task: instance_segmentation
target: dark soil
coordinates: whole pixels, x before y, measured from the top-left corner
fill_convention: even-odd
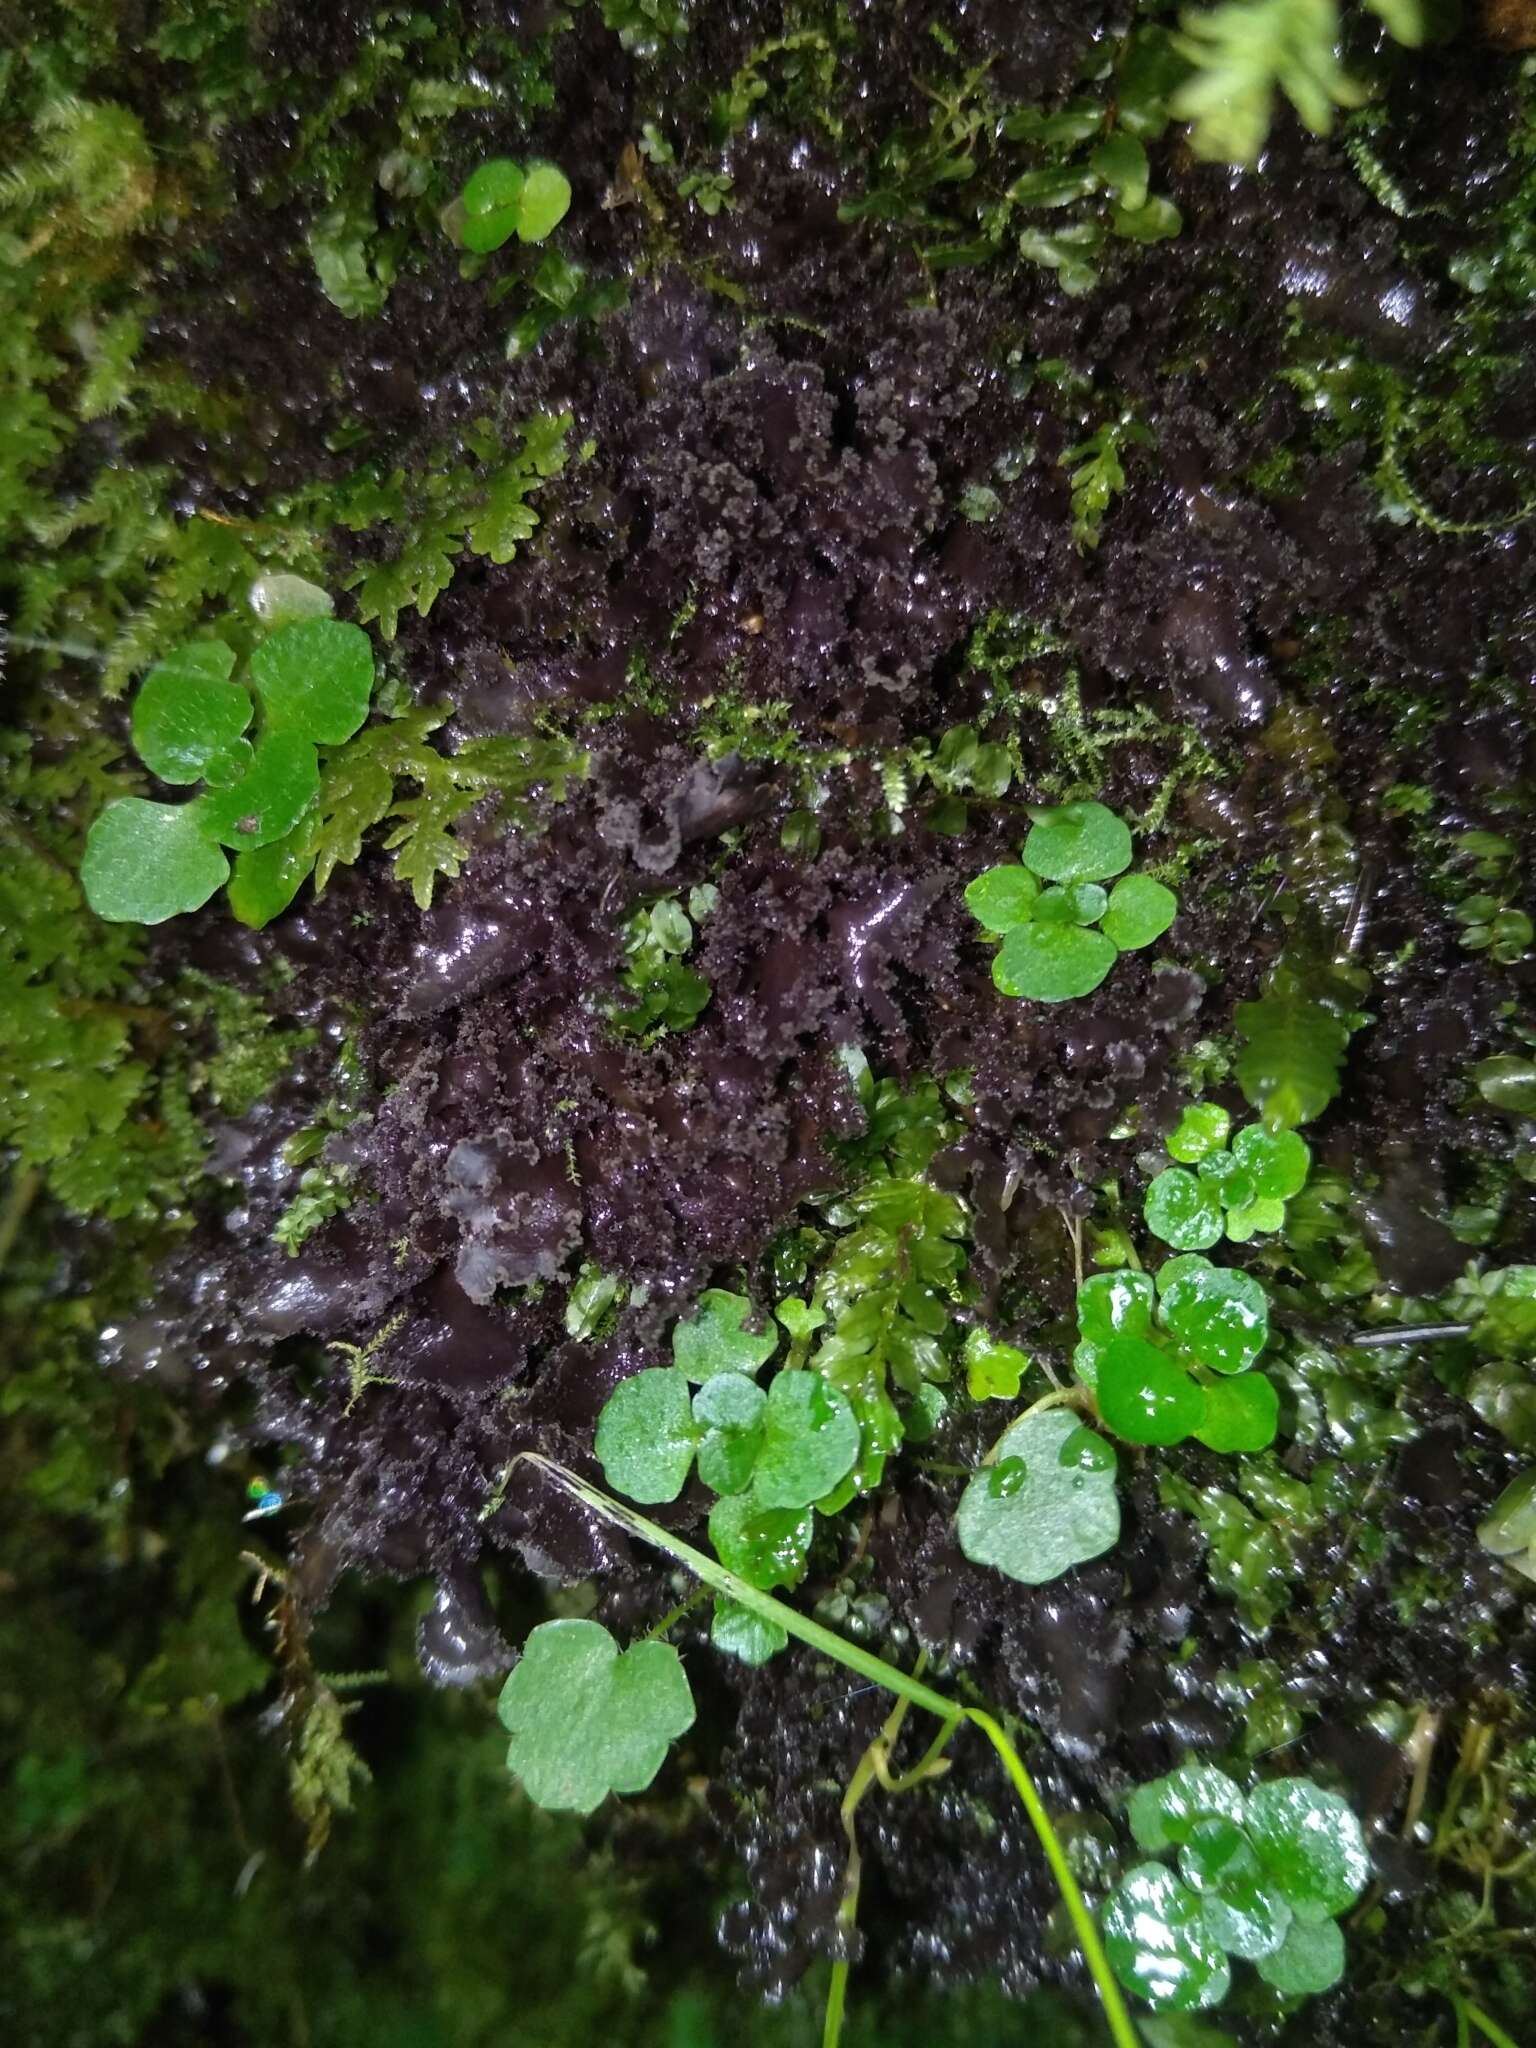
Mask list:
[[[1005,97],[1059,93],[1114,9],[1048,5],[864,9],[835,81],[842,141],[767,109],[728,146],[734,207],[671,209],[664,244],[641,205],[599,205],[642,118],[666,105],[681,160],[704,148],[699,79],[725,79],[784,12],[768,4],[704,10],[681,56],[632,64],[589,7],[558,45],[557,102],[533,140],[573,172],[568,252],[632,282],[628,308],[507,364],[504,317],[444,249],[424,251],[375,321],[343,320],[257,197],[286,141],[281,118],[234,127],[223,147],[252,201],[171,287],[155,346],[208,385],[238,376],[270,425],[260,490],[196,446],[179,452],[188,502],[240,517],[314,470],[326,434],[362,419],[416,455],[480,417],[568,406],[595,452],[546,489],[539,538],[504,569],[468,559],[429,617],[403,621],[395,662],[417,697],[453,705],[449,738],[554,725],[591,747],[592,775],[532,833],[488,829],[466,873],[421,914],[375,856],[254,938],[214,911],[164,936],[165,955],[252,977],[275,952],[292,967],[292,1016],[327,1027],[310,1065],[222,1143],[236,1202],[178,1257],[154,1310],[120,1337],[121,1365],[246,1394],[251,1436],[293,1453],[286,1483],[309,1506],[297,1583],[317,1610],[341,1573],[435,1578],[442,1592],[422,1656],[449,1683],[500,1669],[523,1577],[595,1582],[602,1617],[641,1626],[674,1600],[667,1571],[524,1478],[481,1520],[511,1456],[536,1446],[589,1472],[596,1414],[705,1286],[742,1284],[767,1308],[766,1252],[808,1201],[847,1180],[834,1144],[860,1127],[837,1048],[859,1045],[877,1075],[975,1074],[964,1134],[933,1167],[973,1207],[978,1308],[1026,1348],[1059,1348],[1073,1288],[1062,1211],[1084,1213],[1107,1181],[1134,1196],[1198,1045],[1225,1036],[1300,919],[1374,975],[1341,1098],[1309,1137],[1354,1190],[1385,1287],[1432,1297],[1471,1256],[1443,1223],[1495,1129],[1465,1109],[1464,1067],[1495,1047],[1532,974],[1469,954],[1386,789],[1421,785],[1437,828],[1496,828],[1528,853],[1535,525],[1450,535],[1380,517],[1371,438],[1319,434],[1284,370],[1312,335],[1418,378],[1450,377],[1458,338],[1447,260],[1501,198],[1511,65],[1469,33],[1393,77],[1383,153],[1418,210],[1405,222],[1372,199],[1343,149],[1280,123],[1261,176],[1196,165],[1170,140],[1154,156],[1186,226],[1077,300],[1022,263],[928,274],[903,231],[837,218],[891,128],[925,120],[936,14]],[[1158,1471],[1220,1485],[1231,1465],[1195,1449],[1129,1471],[1125,1537],[1110,1555],[1036,1591],[967,1565],[952,1541],[956,1480],[897,1460],[882,1494],[825,1529],[804,1603],[853,1591],[889,1654],[929,1658],[1041,1732],[1030,1761],[1053,1810],[1108,1813],[1126,1786],[1241,1733],[1243,1703],[1224,1676],[1263,1658],[1303,1718],[1285,1766],[1337,1771],[1369,1823],[1398,1825],[1403,1754],[1366,1721],[1381,1700],[1447,1710],[1529,1686],[1536,1628],[1473,1529],[1513,1466],[1501,1440],[1437,1383],[1425,1353],[1394,1391],[1418,1433],[1373,1478],[1368,1511],[1392,1539],[1372,1565],[1337,1521],[1303,1555],[1304,1593],[1260,1636],[1211,1585],[1196,1522],[1159,1501]],[[751,1880],[721,1936],[752,1982],[775,1994],[834,1951],[842,1784],[886,1708],[795,1649],[753,1674],[714,1659],[696,1761],[717,1766],[686,1853]],[[1190,848],[1181,914],[1156,963],[1128,955],[1096,996],[1051,1008],[1001,998],[960,890],[1019,840],[1027,806],[1075,775],[1061,735],[1074,674],[1084,714],[1147,711],[1137,738],[1104,746],[1091,772],[1104,801],[1134,817],[1180,772],[1150,858]],[[867,1806],[862,1969],[1032,1983],[1076,1972],[1037,1850],[976,1744],[936,1790]],[[714,992],[696,1027],[639,1047],[606,1022],[634,909],[705,881],[720,891],[692,962]],[[1029,778],[946,835],[913,803],[895,837],[882,830],[876,756],[996,716],[1017,721]],[[335,1044],[358,1031],[369,1095],[331,1151],[373,1193],[288,1258],[267,1235],[293,1188],[280,1148],[325,1099]],[[1385,1834],[1386,1959],[1296,2023],[1320,2042],[1402,2039],[1425,2020],[1392,1984],[1427,1872]],[[1063,452],[1083,431],[1077,400],[1022,367],[1058,358],[1080,377],[1091,424],[1129,403],[1150,430],[1093,552],[1074,547]],[[650,1291],[601,1345],[565,1339],[565,1288],[584,1259]],[[279,9],[272,46],[326,76],[347,58],[366,9]],[[1460,522],[1506,512],[1501,474],[1447,463],[1415,477],[1424,498]],[[783,850],[797,748],[836,751],[814,853]],[[996,1435],[1005,1411],[953,1421],[933,1459],[965,1463]],[[1008,450],[1019,458],[994,519],[972,524],[959,503]],[[399,1317],[358,1400],[328,1342],[362,1343]],[[1498,1256],[1530,1254],[1536,1189],[1506,1211]],[[1410,1612],[1395,1576],[1409,1557],[1434,1576],[1435,1595]],[[1530,445],[1529,392],[1511,394],[1506,439]],[[1529,351],[1531,315],[1510,313],[1501,345]],[[670,1518],[696,1533],[706,1498],[687,1494]],[[1295,1444],[1284,1464],[1304,1478],[1325,1446]],[[990,619],[999,655],[987,669],[969,651]]]

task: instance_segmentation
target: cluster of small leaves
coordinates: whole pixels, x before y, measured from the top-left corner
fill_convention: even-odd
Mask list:
[[[1338,0],[1227,0],[1225,4],[1203,11],[1185,13],[1177,48],[1195,70],[1172,96],[1172,113],[1191,124],[1191,146],[1202,157],[1246,165],[1256,163],[1271,127],[1277,93],[1284,93],[1305,126],[1317,135],[1329,133],[1337,109],[1360,106],[1367,93],[1346,71],[1340,57],[1341,26]],[[1421,0],[1363,0],[1399,42],[1416,47],[1424,37]]]
[[[1124,875],[1132,856],[1132,837],[1124,822],[1100,803],[1088,801],[1031,810],[1034,823],[1021,852],[1022,865],[1001,865],[985,871],[966,888],[966,903],[986,931],[1003,939],[992,968],[994,984],[1006,995],[1056,1003],[1089,994],[1102,983],[1121,951],[1149,946],[1170,927],[1179,907],[1174,892],[1144,873]],[[1109,892],[1100,883],[1118,874],[1121,878]]]
[[[898,812],[906,807],[915,791],[925,784],[935,795],[922,817],[927,829],[951,836],[963,833],[970,824],[970,797],[997,798],[1006,793],[1020,769],[1014,745],[1001,741],[982,740],[973,725],[951,727],[941,734],[936,745],[922,740],[904,753],[896,764],[903,783],[900,805],[891,807]],[[889,801],[890,783],[887,769],[887,793]]]
[[[1068,294],[1086,293],[1098,283],[1106,251],[1114,238],[1147,243],[1179,233],[1181,218],[1172,202],[1151,192],[1147,144],[1162,135],[1169,121],[1167,94],[1184,70],[1165,29],[1142,26],[1112,50],[1097,48],[1079,93],[1057,108],[1001,106],[990,95],[986,66],[924,88],[934,106],[926,128],[901,129],[884,141],[870,168],[868,190],[839,209],[844,220],[873,219],[900,225],[922,237],[924,260],[934,269],[988,261],[1011,247],[1026,261],[1051,270]],[[1014,148],[1024,151],[1029,167],[1011,176]]]
[[[646,1505],[676,1500],[693,1470],[718,1497],[709,1517],[710,1537],[723,1564],[761,1589],[797,1584],[805,1569],[814,1532],[814,1509],[835,1513],[852,1493],[846,1483],[860,1454],[860,1426],[847,1400],[820,1372],[785,1365],[763,1390],[755,1376],[779,1346],[777,1332],[755,1334],[744,1327],[751,1310],[746,1297],[709,1289],[700,1296],[697,1313],[674,1326],[672,1366],[643,1369],[620,1383],[600,1414],[594,1449],[612,1487]],[[779,1317],[792,1334],[803,1334],[809,1314],[803,1301],[782,1303]],[[737,1621],[727,1615],[731,1649],[743,1655]],[[768,1639],[760,1654],[769,1654],[782,1643]]]
[[[673,1741],[694,1723],[695,1706],[677,1650],[659,1641],[638,1643],[622,1651],[605,1628],[591,1620],[566,1619],[540,1624],[530,1634],[500,1696],[498,1713],[510,1736],[506,1763],[534,1804],[551,1811],[590,1814],[610,1793],[635,1794],[651,1785]]]
[[[685,961],[695,941],[695,920],[709,915],[717,892],[707,883],[690,892],[690,916],[675,897],[664,897],[632,916],[625,933],[626,966],[622,977],[628,1000],[611,1006],[608,1013],[616,1027],[650,1044],[660,1034],[690,1029],[711,999],[710,983]]]
[[[564,173],[554,163],[535,159],[524,166],[504,157],[482,163],[466,182],[444,223],[462,247],[479,256],[496,251],[515,235],[521,244],[538,243],[546,239],[565,217],[571,202],[571,187]]]
[[[1219,1452],[1254,1452],[1269,1446],[1276,1433],[1279,1401],[1270,1379],[1253,1368],[1269,1337],[1269,1302],[1262,1286],[1249,1274],[1217,1266],[1195,1253],[1165,1261],[1154,1277],[1134,1269],[1098,1274],[1087,1278],[1078,1291],[1079,1343],[1073,1357],[1078,1380],[1092,1391],[1101,1420],[1120,1437],[1134,1443],[1168,1445],[1192,1437]]]
[[[1307,1482],[1294,1479],[1270,1456],[1243,1459],[1231,1487],[1197,1486],[1166,1470],[1159,1477],[1159,1492],[1164,1504],[1193,1515],[1207,1541],[1207,1569],[1213,1588],[1232,1599],[1245,1628],[1261,1636],[1289,1606],[1306,1579],[1303,1546],[1339,1516],[1358,1514],[1359,1494],[1337,1461],[1321,1460]],[[1385,1540],[1375,1523],[1359,1523],[1354,1554],[1362,1565],[1379,1556]]]
[[[1470,1268],[1443,1299],[1448,1313],[1471,1326],[1464,1350],[1467,1361],[1458,1387],[1485,1423],[1496,1429],[1520,1451],[1536,1451],[1536,1387],[1529,1365],[1536,1348],[1536,1264],[1514,1264],[1483,1271]],[[1441,1370],[1449,1376],[1459,1363],[1454,1353],[1447,1357]]]
[[[618,35],[621,45],[627,53],[643,59],[652,59],[681,43],[689,32],[689,8],[686,0],[600,0],[603,24]]]
[[[1467,951],[1484,952],[1499,965],[1513,965],[1524,959],[1536,937],[1536,926],[1516,899],[1522,892],[1515,843],[1502,835],[1480,830],[1467,830],[1456,834],[1455,856],[1471,863],[1475,887],[1469,893],[1456,897],[1451,913],[1461,928],[1459,943]]]
[[[256,851],[285,840],[320,799],[320,744],[338,745],[353,736],[369,714],[375,680],[372,648],[361,628],[321,615],[293,617],[258,644],[249,664],[249,688],[234,681],[235,652],[219,639],[189,643],[152,668],[140,687],[132,711],[133,744],[146,769],[170,785],[204,784],[202,793],[183,805],[130,797],[112,800],[92,824],[80,873],[90,907],[110,921],[152,924],[201,907],[232,875],[226,848],[241,862]],[[260,889],[237,867],[237,900],[260,898]],[[263,717],[255,745],[245,737],[258,701]],[[313,591],[317,603],[311,613],[329,612],[329,599]]]
[[[377,621],[383,639],[393,641],[401,612],[412,607],[424,617],[452,580],[457,557],[465,551],[505,565],[538,528],[538,515],[530,501],[536,490],[567,467],[571,414],[539,413],[518,428],[518,448],[508,456],[500,432],[489,422],[478,422],[463,435],[462,447],[484,467],[456,466],[441,449],[414,467],[408,482],[405,470],[362,469],[336,507],[339,522],[358,532],[386,523],[405,534],[404,544],[393,557],[357,567],[345,585],[357,591],[360,620]]]
[[[1122,1877],[1103,1908],[1103,1942],[1119,1981],[1156,2010],[1178,2012],[1218,2005],[1230,1990],[1232,1958],[1253,1962],[1262,1978],[1289,2000],[1328,1991],[1344,1974],[1344,1941],[1336,1919],[1356,1901],[1370,1876],[1370,1861],[1359,1822],[1346,1800],[1301,1776],[1269,1780],[1245,1795],[1235,1781],[1210,1765],[1190,1763],[1132,1793],[1127,1818],[1138,1846],[1151,1857],[1176,1856],[1177,1873],[1162,1861],[1140,1862]]]
[[[1181,1252],[1204,1251],[1223,1238],[1242,1243],[1258,1234],[1278,1232],[1284,1227],[1287,1202],[1302,1190],[1310,1172],[1311,1150],[1294,1130],[1253,1123],[1231,1136],[1231,1118],[1218,1103],[1202,1102],[1188,1105],[1167,1141],[1168,1154],[1178,1163],[1158,1174],[1147,1189],[1144,1216],[1152,1233]]]
[[[1126,487],[1122,453],[1127,446],[1150,443],[1152,435],[1128,410],[1100,425],[1093,433],[1067,450],[1061,458],[1061,465],[1070,468],[1073,539],[1080,548],[1094,549],[1099,543],[1103,520],[1113,499]]]

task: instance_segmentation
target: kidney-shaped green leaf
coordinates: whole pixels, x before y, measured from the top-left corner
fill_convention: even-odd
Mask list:
[[[1121,1879],[1103,1910],[1104,1947],[1116,1976],[1124,1986],[1159,2010],[1191,2010],[1219,2003],[1230,1986],[1230,1967],[1224,1953],[1205,1929],[1200,1899],[1174,1873],[1157,1863],[1136,1866]]]
[[[1339,1914],[1355,1901],[1370,1876],[1370,1863],[1360,1824],[1346,1799],[1299,1776],[1269,1781],[1248,1794],[1243,1822],[1265,1872],[1300,1921],[1311,1925]]]
[[[229,865],[223,853],[206,836],[196,815],[202,803],[168,805],[132,797],[113,800],[97,817],[90,828],[81,867],[81,884],[91,909],[108,921],[154,924],[200,907],[229,876]]]
[[[319,793],[318,760],[313,742],[295,732],[269,732],[256,746],[248,771],[230,786],[210,791],[196,803],[200,827],[207,836],[241,852],[258,848],[285,837],[313,805]]]
[[[816,1371],[783,1370],[772,1379],[762,1420],[763,1440],[752,1479],[757,1500],[767,1508],[803,1509],[830,1492],[855,1464],[860,1446],[860,1427],[846,1398]]]
[[[1058,1408],[1019,1418],[1000,1439],[993,1462],[974,1473],[967,1483],[958,1511],[957,1531],[962,1551],[975,1563],[989,1565],[1026,1584],[1041,1584],[1110,1548],[1119,1537],[1120,1521],[1114,1449],[1070,1414]]]
[[[151,669],[141,685],[134,701],[131,725],[134,746],[142,762],[163,781],[175,784],[194,783],[203,776],[208,762],[230,748],[249,724],[254,710],[248,692],[231,682],[235,656],[223,641],[209,640],[185,644]]]
[[[596,1621],[571,1619],[542,1624],[533,1630],[501,1693],[498,1712],[511,1737],[506,1761],[534,1803],[548,1810],[589,1814],[610,1792],[634,1793],[649,1787],[674,1740],[691,1726],[696,1715],[691,1692],[676,1650],[663,1642],[642,1642],[621,1653],[614,1639]]]
[[[1070,1000],[1090,993],[1101,984],[1118,956],[1114,944],[1097,930],[1068,923],[1047,922],[1026,924],[1008,932],[993,964],[993,982],[1006,995],[1047,1002]]]
[[[290,731],[321,744],[338,744],[353,736],[367,717],[375,679],[374,653],[366,632],[354,624],[325,617],[311,617],[280,626],[256,647],[249,662],[252,680],[261,701],[268,729]]]
[[[639,1503],[654,1504],[676,1500],[686,1483],[700,1432],[693,1419],[688,1379],[677,1367],[643,1369],[618,1383],[599,1416],[594,1449],[612,1488]]]
[[[1021,854],[1025,865],[1045,880],[1063,882],[1095,882],[1119,874],[1129,866],[1132,853],[1131,833],[1122,820],[1100,802],[1085,801],[1032,811],[1034,822]]]
[[[1128,1819],[1135,1841],[1145,1850],[1154,1854],[1185,1843],[1198,1822],[1213,1817],[1241,1823],[1245,1812],[1244,1794],[1235,1781],[1213,1766],[1192,1762],[1135,1789],[1129,1801]]]
[[[1180,1345],[1204,1365],[1223,1373],[1241,1373],[1256,1360],[1268,1340],[1268,1299],[1260,1283],[1247,1273],[1215,1266],[1195,1254],[1168,1261],[1157,1275],[1161,1320]]]

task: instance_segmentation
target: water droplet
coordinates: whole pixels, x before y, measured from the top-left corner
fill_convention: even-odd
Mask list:
[[[1081,1425],[1063,1441],[1058,1455],[1060,1464],[1065,1468],[1075,1467],[1084,1472],[1098,1472],[1112,1469],[1116,1463],[1113,1448],[1093,1431]]]
[[[1025,1460],[1018,1457],[1010,1457],[1002,1460],[991,1469],[988,1482],[989,1492],[994,1499],[1010,1498],[1018,1494],[1027,1482],[1028,1470]]]

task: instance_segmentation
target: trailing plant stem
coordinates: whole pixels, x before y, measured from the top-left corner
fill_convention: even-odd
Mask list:
[[[1112,1973],[1095,1924],[1046,1809],[1012,1741],[994,1716],[980,1707],[962,1707],[912,1676],[843,1638],[735,1574],[721,1564],[549,1458],[530,1452],[513,1461],[533,1465],[557,1486],[609,1522],[676,1559],[704,1583],[882,1689],[936,1717],[942,1724],[945,1743],[961,1720],[971,1721],[983,1731],[999,1756],[1041,1844],[1091,1974],[1116,2048],[1140,2048],[1139,2038]],[[841,1993],[846,1997],[846,1972]]]

